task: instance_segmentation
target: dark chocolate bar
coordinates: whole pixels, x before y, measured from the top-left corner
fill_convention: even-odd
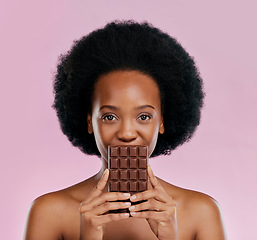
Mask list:
[[[126,192],[132,194],[130,195],[147,190],[147,185],[148,177],[147,170],[148,154],[148,150],[147,146],[135,145],[122,145],[120,146],[108,146],[108,168],[110,172],[109,176],[108,187],[108,192]],[[121,210],[110,211],[115,213],[120,212],[128,212],[128,209],[119,209]]]

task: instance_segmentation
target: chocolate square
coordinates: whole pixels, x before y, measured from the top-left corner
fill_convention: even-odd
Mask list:
[[[125,169],[129,168],[128,167],[128,159],[127,158],[124,158],[120,159],[120,168]]]

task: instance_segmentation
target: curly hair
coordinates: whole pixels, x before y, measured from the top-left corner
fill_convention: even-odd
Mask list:
[[[159,135],[156,146],[151,157],[170,154],[176,147],[191,139],[200,121],[200,111],[203,105],[203,100],[204,96],[202,82],[200,75],[193,59],[177,41],[177,40],[147,22],[140,23],[131,20],[127,21],[114,21],[108,24],[103,28],[96,30],[76,41],[68,52],[60,56],[54,81],[54,87],[55,99],[52,107],[56,110],[62,131],[73,145],[77,147],[83,152],[87,154],[100,156],[93,134],[89,134],[87,130],[87,114],[91,112],[92,99],[92,95],[96,81],[102,75],[117,70],[136,70],[151,76],[159,86],[161,102],[161,108],[164,121],[165,133]]]

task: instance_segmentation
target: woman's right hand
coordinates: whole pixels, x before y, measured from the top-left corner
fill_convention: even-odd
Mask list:
[[[87,199],[82,202],[80,206],[80,240],[88,240],[86,239],[95,240],[103,240],[104,229],[107,223],[118,220],[125,219],[129,217],[129,213],[121,213],[109,214],[108,211],[111,210],[122,209],[131,207],[131,202],[117,202],[117,200],[121,200],[125,201],[130,198],[130,193],[112,192],[102,193],[105,187],[108,180],[109,172],[107,168],[97,185],[89,195]]]

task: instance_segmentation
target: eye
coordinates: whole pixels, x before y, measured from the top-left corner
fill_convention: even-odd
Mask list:
[[[108,114],[109,115],[105,115],[101,118],[105,121],[113,121],[117,119],[114,115]]]
[[[143,114],[139,116],[138,119],[144,121],[150,120],[152,117],[151,116],[146,114]]]

